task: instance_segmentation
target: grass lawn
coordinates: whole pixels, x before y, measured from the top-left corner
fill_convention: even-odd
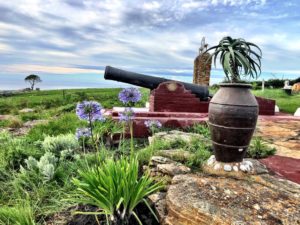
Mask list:
[[[295,94],[291,96],[286,94],[283,90],[279,89],[265,89],[264,91],[258,90],[253,90],[253,94],[257,96],[263,97],[271,99],[276,100],[276,104],[279,107],[280,111],[293,114],[296,110],[296,109],[300,107],[300,94]]]
[[[66,106],[75,107],[74,103],[88,99],[89,100],[94,100],[100,102],[104,108],[111,108],[114,106],[120,106],[122,105],[118,98],[118,94],[121,89],[119,88],[105,88],[101,89],[78,89],[60,90],[38,91],[16,94],[10,97],[0,97],[0,114],[18,114],[19,109],[28,108],[34,108],[40,111],[46,109],[51,112],[50,113],[60,107],[68,107]],[[141,102],[136,105],[138,106],[143,106],[147,100],[149,91],[146,89],[142,89],[143,98]]]
[[[64,90],[36,91],[19,94],[14,95],[10,97],[0,97],[0,114],[19,114],[18,111],[24,108],[35,108],[38,113],[37,118],[48,117],[56,114],[61,111],[69,111],[75,108],[74,104],[85,99],[95,100],[101,103],[104,108],[111,108],[114,106],[120,106],[122,105],[118,98],[118,94],[121,89],[117,88],[108,88],[106,89],[76,89]],[[265,89],[265,91],[257,90],[252,91],[254,95],[276,100],[276,103],[282,112],[292,113],[293,114],[300,105],[300,94],[296,94],[291,96],[287,95],[282,89]],[[141,89],[143,96],[143,100],[136,106],[144,106],[149,97],[149,89]],[[217,90],[210,90],[211,93],[215,93]]]

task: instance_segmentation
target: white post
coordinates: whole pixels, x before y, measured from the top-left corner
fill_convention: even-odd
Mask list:
[[[264,91],[265,82],[263,78],[262,83],[262,91]]]

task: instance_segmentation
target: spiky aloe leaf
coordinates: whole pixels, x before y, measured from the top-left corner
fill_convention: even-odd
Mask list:
[[[222,66],[226,76],[231,82],[235,82],[239,80],[241,75],[245,76],[249,76],[252,78],[258,77],[261,72],[261,64],[262,52],[260,48],[256,45],[250,42],[245,41],[245,40],[240,38],[238,39],[234,39],[228,36],[220,40],[219,44],[210,48],[206,52],[214,50],[209,59],[213,58],[214,63],[216,67],[216,61],[218,57],[220,62]]]

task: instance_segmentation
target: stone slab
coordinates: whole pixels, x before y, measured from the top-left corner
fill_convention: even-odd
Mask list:
[[[268,118],[263,117],[259,119],[256,130],[255,135],[263,138],[271,147],[275,147],[277,151],[276,155],[295,158],[300,160],[300,119],[293,119],[296,117],[290,116],[279,116],[280,118],[279,120],[276,115],[272,117]]]
[[[219,177],[205,177],[200,175],[190,174],[174,176],[167,192],[165,206],[166,204],[166,216],[162,219],[162,224],[173,225],[225,225],[241,224],[246,225],[261,224],[276,224],[293,225],[300,224],[300,187],[294,184],[288,184],[272,177],[267,174],[268,180],[263,177],[256,177],[251,180],[244,180]]]

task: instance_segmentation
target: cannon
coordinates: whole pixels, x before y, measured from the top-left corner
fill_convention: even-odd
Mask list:
[[[166,82],[175,81],[173,82],[178,82],[184,85],[185,89],[190,90],[195,96],[201,100],[205,100],[206,101],[210,97],[208,89],[206,86],[202,86],[189,83],[172,80],[168,79],[151,76],[137,73],[127,71],[116,68],[110,66],[106,66],[105,71],[104,78],[108,80],[112,80],[120,82],[122,82],[146,88],[152,90],[156,89],[161,83]]]

